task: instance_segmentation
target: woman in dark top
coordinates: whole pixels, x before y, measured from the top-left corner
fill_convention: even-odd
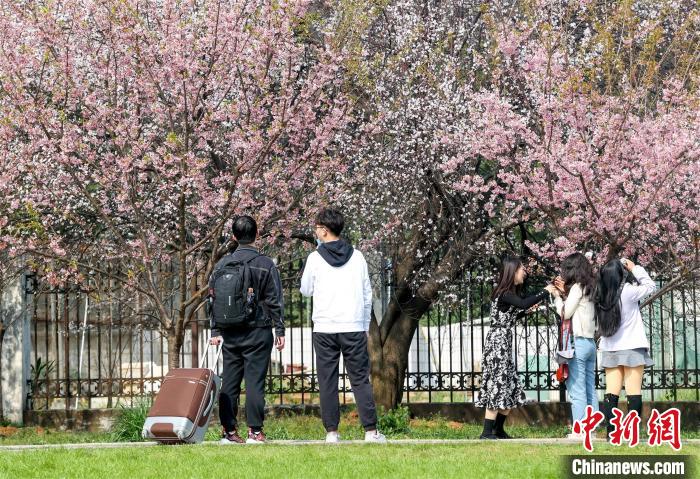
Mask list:
[[[524,315],[532,308],[554,291],[554,286],[550,284],[543,291],[523,299],[518,293],[527,273],[521,260],[515,256],[504,259],[499,282],[492,295],[491,322],[483,350],[481,387],[475,406],[486,408],[484,426],[480,439],[507,439],[511,437],[503,430],[504,423],[511,409],[521,406],[524,402],[524,394],[523,387],[518,378],[513,356],[513,328],[516,320]]]

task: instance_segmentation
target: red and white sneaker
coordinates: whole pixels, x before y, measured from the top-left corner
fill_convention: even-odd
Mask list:
[[[266,438],[264,432],[261,430],[257,432],[253,432],[249,427],[248,436],[248,437],[246,441],[247,444],[262,444],[266,442]]]
[[[220,440],[220,444],[244,444],[245,440],[239,435],[237,430],[235,428],[233,431],[227,432],[224,430],[222,430],[222,439]]]

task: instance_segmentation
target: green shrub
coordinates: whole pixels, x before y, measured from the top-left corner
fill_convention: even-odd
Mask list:
[[[408,433],[410,429],[410,412],[407,407],[399,405],[394,409],[384,412],[382,409],[378,418],[378,428],[380,432],[390,435]]]
[[[111,429],[112,440],[120,442],[130,442],[143,441],[142,434],[142,429],[152,402],[152,398],[142,398],[134,401],[133,407],[121,405]]]

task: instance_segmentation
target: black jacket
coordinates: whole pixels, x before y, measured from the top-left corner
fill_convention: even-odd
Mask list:
[[[285,335],[283,299],[283,294],[279,272],[272,259],[259,253],[257,249],[251,246],[240,246],[232,253],[226,255],[215,265],[212,275],[226,262],[232,258],[246,260],[256,256],[249,264],[250,269],[253,279],[254,289],[259,292],[256,315],[253,327],[275,327],[275,336],[280,337]],[[212,337],[220,335],[220,329],[216,326],[212,316],[211,321]]]

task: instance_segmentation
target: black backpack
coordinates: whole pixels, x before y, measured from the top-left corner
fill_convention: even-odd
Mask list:
[[[223,327],[241,325],[249,325],[254,322],[257,308],[257,302],[249,263],[260,255],[257,255],[247,260],[231,259],[221,265],[212,275],[209,281],[209,311],[211,316],[212,324],[218,327]]]

